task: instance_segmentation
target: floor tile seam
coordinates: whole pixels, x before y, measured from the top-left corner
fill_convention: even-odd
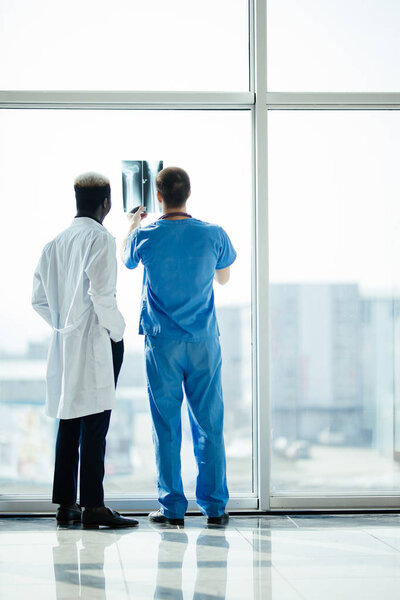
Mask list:
[[[242,539],[244,539],[251,547],[254,551],[254,546],[253,542],[248,539],[238,528],[236,528],[234,529],[238,532]]]
[[[317,557],[328,558],[333,558],[339,555],[343,556],[345,552],[346,558],[365,557],[374,557],[393,556],[398,554],[400,550],[387,544],[385,544],[380,548],[369,550],[368,547],[351,547],[344,543],[339,543],[334,546],[328,545],[315,544],[306,546],[311,552],[304,554],[305,558],[313,559]],[[283,544],[288,545],[288,542],[274,541],[275,547],[273,551],[275,555],[282,554],[287,555],[289,551],[287,548],[279,548],[278,544]],[[303,548],[304,550],[304,544],[292,544],[290,551],[294,553],[296,557]],[[324,551],[316,552],[321,549]],[[382,540],[374,540],[380,542]]]
[[[302,559],[307,561],[320,560],[320,559],[324,561],[336,559],[340,556],[344,560],[358,560],[362,561],[369,558],[370,560],[389,557],[398,557],[399,551],[397,550],[390,552],[387,549],[386,552],[368,552],[364,551],[350,552],[343,553],[343,547],[334,552],[323,553],[323,554],[317,552],[306,554],[301,553]],[[275,548],[274,550],[266,552],[262,550],[263,554],[268,554],[273,562],[277,561],[280,563],[288,559],[287,557],[296,559],[296,558],[300,553],[295,553],[289,554],[289,551]]]
[[[346,533],[351,533],[358,534],[362,533],[387,546],[390,547],[400,553],[400,548],[396,548],[395,546],[392,546],[387,542],[363,528],[356,529],[345,529]],[[321,534],[325,534],[326,530],[323,528],[319,529],[311,528],[305,528],[301,527],[296,531],[296,535],[300,533],[316,533],[317,531]],[[283,529],[278,532],[283,534],[279,541],[285,542],[288,537],[293,533],[294,535],[294,529]],[[331,544],[345,544],[347,543],[340,540],[336,541],[327,539],[325,542]],[[330,528],[328,533],[339,532],[343,532],[343,528]],[[312,538],[307,539],[315,545],[319,541]],[[274,530],[275,533],[278,530]]]
[[[314,566],[317,568],[324,568],[331,565],[333,561],[340,559],[340,563],[335,562],[335,566],[338,568],[345,567],[349,564],[349,560],[351,557],[351,565],[365,565],[366,559],[370,561],[387,561],[396,559],[397,562],[399,557],[395,553],[385,554],[376,554],[370,555],[362,554],[352,557],[345,556],[341,553],[336,555],[322,556],[317,557],[313,555],[299,559],[295,558],[288,559],[287,557],[281,558],[271,556],[271,561],[274,566],[280,567],[285,566],[285,568],[310,568],[310,566]]]
[[[126,593],[126,597],[130,600],[131,598],[126,578],[125,573],[125,571],[118,542],[119,541],[118,539],[115,543],[116,545],[117,553],[122,573],[124,586]]]
[[[348,525],[297,525],[297,528],[303,531],[359,531],[363,531],[365,526],[356,527]]]
[[[307,582],[314,581],[321,581],[325,582],[329,581],[336,582],[341,581],[339,582],[346,581],[358,581],[360,580],[365,581],[366,579],[371,580],[395,580],[396,582],[400,582],[400,576],[390,575],[369,577],[367,578],[361,575],[359,576],[342,578],[341,576],[336,578],[330,577],[316,578],[312,577],[297,579],[292,581],[300,582],[309,581]]]
[[[347,576],[341,575],[337,577],[327,576],[290,577],[285,576],[279,571],[280,575],[285,578],[286,581],[295,585],[296,582],[309,581],[313,580],[323,582],[328,580],[337,581],[349,581],[349,582],[360,579],[365,580],[388,579],[395,579],[400,581],[400,576],[392,575],[367,575],[361,574],[357,576]]]
[[[272,569],[278,573],[279,575],[292,590],[293,591],[303,600],[307,600],[307,599],[295,586],[291,581],[291,580],[286,577],[282,572],[271,563],[271,569]]]
[[[296,535],[306,534],[311,533],[327,534],[340,533],[338,532],[349,534],[351,533],[356,535],[361,533],[366,534],[379,541],[386,544],[386,545],[390,545],[378,536],[374,534],[369,530],[362,527],[358,528],[338,527],[321,528],[319,527],[300,527],[295,530],[286,528],[270,530],[276,532],[283,533],[283,537],[280,539],[284,540],[287,536],[296,531]],[[400,547],[398,550],[400,553]]]
[[[396,553],[400,553],[400,549],[393,546],[391,544],[376,536],[370,532],[366,530],[364,530],[364,532],[374,539],[382,543],[386,546],[390,548],[396,552]]]
[[[286,518],[294,524],[296,528],[300,529],[300,525],[298,525],[294,519],[288,515],[286,515]]]

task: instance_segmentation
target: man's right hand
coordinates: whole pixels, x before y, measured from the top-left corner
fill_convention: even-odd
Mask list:
[[[142,219],[146,218],[147,216],[146,208],[144,206],[140,206],[134,213],[130,212],[126,213],[126,216],[129,222],[130,226],[130,231],[131,231],[136,228],[140,225]]]
[[[140,206],[138,210],[134,213],[130,212],[126,213],[126,216],[130,224],[129,229],[126,236],[122,242],[120,250],[120,254],[122,262],[124,262],[124,255],[127,239],[130,233],[140,226],[141,220],[147,217],[146,207]]]

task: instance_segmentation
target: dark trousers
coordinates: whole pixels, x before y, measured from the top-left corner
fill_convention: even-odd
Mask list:
[[[104,492],[103,487],[106,440],[112,410],[107,410],[100,413],[72,419],[60,419],[56,443],[56,453],[52,502],[61,505],[73,505],[77,499],[77,486],[79,457],[80,453],[80,504],[85,507],[98,507],[104,505]],[[122,341],[116,343],[111,340],[115,385],[122,365],[124,348]]]

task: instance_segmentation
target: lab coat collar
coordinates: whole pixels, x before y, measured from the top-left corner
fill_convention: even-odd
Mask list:
[[[90,217],[86,217],[82,216],[83,217],[75,217],[72,223],[73,226],[83,226],[97,228],[102,230],[102,231],[106,230],[104,226],[94,219]]]

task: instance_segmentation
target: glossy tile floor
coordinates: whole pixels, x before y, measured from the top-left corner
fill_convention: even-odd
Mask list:
[[[30,518],[0,519],[0,598],[5,600],[90,599],[106,600],[145,599],[245,600],[250,599],[305,600],[383,600],[400,598],[400,515],[327,515],[310,516],[233,517],[226,528],[206,528],[204,517],[186,517],[184,528],[155,528],[143,516],[138,529],[86,531],[79,528],[57,529],[53,520],[45,518]]]

